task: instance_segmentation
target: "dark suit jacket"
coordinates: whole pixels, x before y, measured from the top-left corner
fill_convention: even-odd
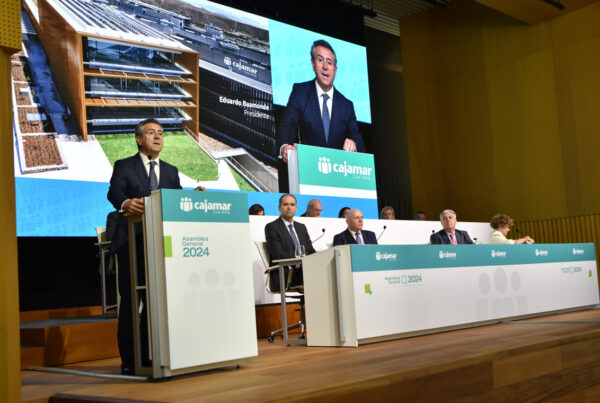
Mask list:
[[[358,129],[353,103],[334,88],[329,135],[326,143],[321,113],[316,87],[315,80],[294,84],[285,112],[280,122],[278,132],[277,151],[284,144],[292,145],[297,141],[309,145],[339,149],[342,149],[346,138],[353,139],[359,152],[365,151],[362,137]],[[300,139],[297,139],[298,126],[300,129]]]
[[[356,240],[350,231],[347,229],[340,233],[335,235],[333,239],[333,246],[351,244],[357,244]],[[367,230],[362,230],[361,233],[364,243],[365,244],[377,244],[377,239],[375,233]]]
[[[450,240],[444,229],[435,233],[430,236],[430,244],[450,244]],[[473,244],[473,242],[466,231],[463,231],[455,229],[455,233],[457,244]]]
[[[295,258],[295,247],[288,229],[280,217],[272,222],[268,223],[265,227],[265,236],[272,266],[272,260],[291,258]],[[300,244],[304,245],[306,250],[306,255],[315,253],[314,249],[305,225],[294,220],[294,228]]]
[[[128,199],[150,196],[150,186],[148,176],[139,153],[135,155],[115,162],[108,192],[108,200],[112,203],[116,210],[120,210],[123,202]],[[159,188],[181,189],[177,168],[160,159],[159,166]],[[128,243],[127,222],[127,218],[120,214],[114,236],[112,240],[111,251],[115,251],[124,245]]]

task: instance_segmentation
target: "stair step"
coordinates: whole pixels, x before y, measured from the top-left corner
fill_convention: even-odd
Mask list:
[[[20,352],[21,358],[21,370],[30,366],[43,366],[44,364],[43,360],[44,354],[44,346],[36,347],[22,347]]]
[[[22,368],[31,365],[53,366],[85,361],[116,357],[118,356],[117,337],[117,320],[113,318],[105,318],[101,316],[94,317],[67,318],[21,322],[21,335],[22,345],[21,354]],[[23,365],[26,361],[27,365]]]

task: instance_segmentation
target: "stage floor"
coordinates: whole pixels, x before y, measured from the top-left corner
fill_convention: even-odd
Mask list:
[[[28,402],[42,402],[57,394],[52,402],[83,401],[112,401],[131,400],[173,402],[220,401],[326,401],[337,400],[366,401],[527,401],[600,401],[600,309],[593,309],[422,336],[361,346],[357,348],[323,348],[299,346],[284,346],[280,338],[272,344],[263,339],[258,341],[259,355],[239,368],[228,368],[181,376],[157,382],[139,382],[22,370],[22,400]],[[120,359],[115,358],[68,365],[63,368],[100,373],[119,374]]]

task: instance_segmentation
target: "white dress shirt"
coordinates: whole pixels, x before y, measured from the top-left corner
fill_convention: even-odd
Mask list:
[[[140,152],[139,154],[141,158],[148,176],[149,178],[150,168],[150,161],[151,161],[147,156]],[[156,159],[152,159],[152,161],[154,161],[157,163],[154,170],[157,178],[157,183],[160,183],[160,168],[159,170],[160,161],[158,157]]]

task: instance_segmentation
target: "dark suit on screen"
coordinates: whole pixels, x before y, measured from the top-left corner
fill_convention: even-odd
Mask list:
[[[306,82],[294,84],[285,112],[279,124],[277,150],[284,144],[292,145],[296,142],[309,145],[339,149],[342,149],[346,138],[352,139],[355,143],[359,153],[365,151],[362,137],[358,129],[354,107],[352,102],[334,88],[330,125],[328,140],[326,142],[321,112],[316,87],[315,79]],[[297,138],[300,126],[300,139]]]
[[[430,236],[430,244],[451,244],[450,239],[444,229],[435,233]],[[459,230],[455,229],[455,233],[457,244],[472,244],[474,243],[471,239],[466,231]]]
[[[269,223],[265,227],[265,237],[269,254],[271,260],[270,264],[273,265],[273,260],[291,258],[295,258],[295,246],[289,231],[283,219],[281,217]],[[300,244],[305,246],[305,250],[307,255],[315,253],[311,240],[305,225],[294,220],[293,225]],[[273,271],[270,281],[271,289],[274,293],[279,291],[279,275],[278,271]],[[302,284],[302,275],[301,270],[294,270],[294,279],[291,283],[298,284]]]
[[[119,265],[119,288],[120,298],[118,332],[118,339],[119,349],[124,366],[134,368],[133,333],[129,255],[129,245],[127,225],[127,218],[120,213],[111,245],[111,251],[116,252]],[[120,210],[124,200],[149,196],[151,192],[149,178],[140,155],[137,154],[128,158],[116,161],[113,170],[108,193],[108,198],[116,210]],[[179,177],[177,168],[159,159],[159,188],[181,189]],[[138,253],[138,262],[143,262],[143,245],[139,236],[140,243],[137,249]]]
[[[333,246],[351,244],[357,244],[356,239],[352,234],[349,229],[347,229],[340,233],[335,235],[333,239]],[[374,232],[366,230],[362,230],[360,231],[364,244],[377,244],[377,238]]]

